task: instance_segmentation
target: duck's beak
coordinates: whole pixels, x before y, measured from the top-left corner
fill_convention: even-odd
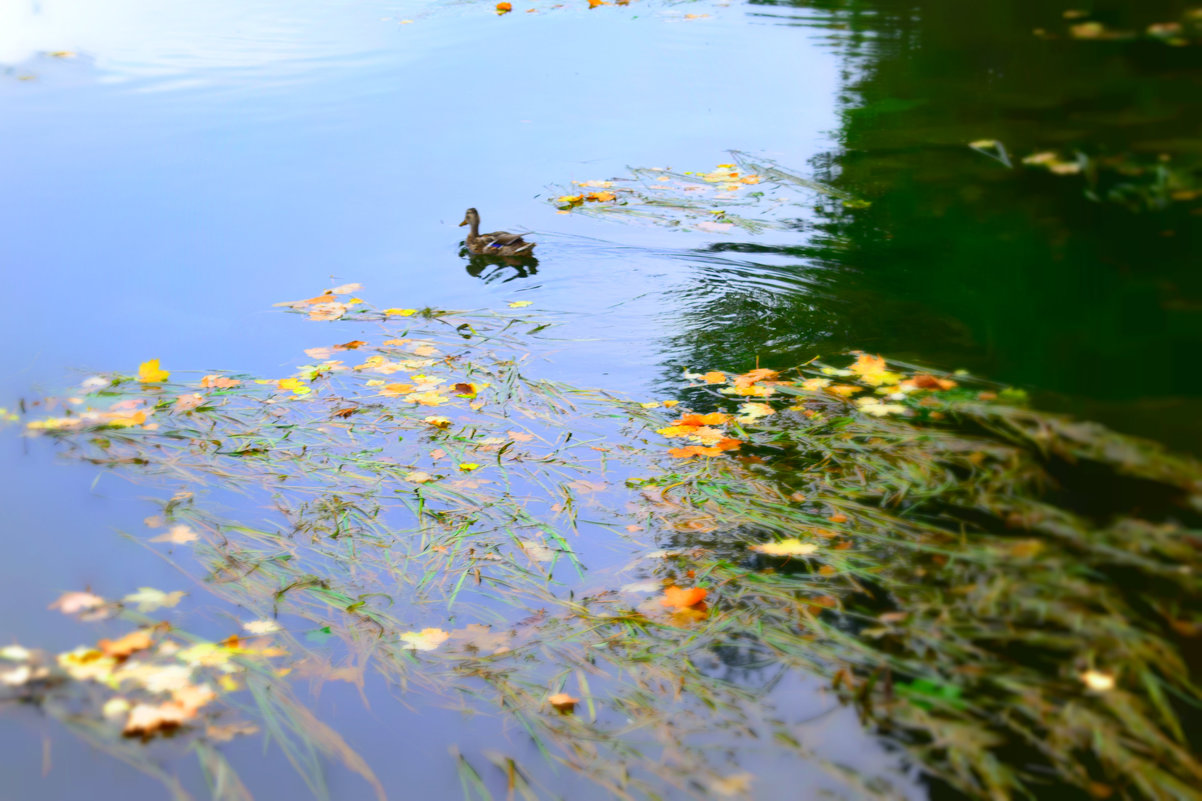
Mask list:
[[[468,220],[465,218],[462,222],[458,224],[458,227],[462,227],[468,224]]]

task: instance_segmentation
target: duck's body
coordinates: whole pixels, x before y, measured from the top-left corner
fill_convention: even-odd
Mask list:
[[[466,248],[470,253],[478,255],[509,257],[531,257],[536,243],[524,241],[522,235],[501,231],[481,234],[479,230],[480,218],[476,209],[470,208],[466,211],[464,220],[459,225],[470,225],[470,230],[465,239]]]

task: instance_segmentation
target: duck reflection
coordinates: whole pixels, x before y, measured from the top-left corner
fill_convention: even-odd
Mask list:
[[[468,256],[467,273],[473,277],[481,279],[487,283],[503,283],[518,279],[523,279],[535,276],[538,271],[538,259],[531,257],[501,256],[487,256],[470,254],[465,247],[460,253],[461,256]]]

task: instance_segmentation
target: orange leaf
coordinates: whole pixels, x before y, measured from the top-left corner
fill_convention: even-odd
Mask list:
[[[957,382],[953,380],[940,378],[927,374],[918,374],[906,381],[902,382],[901,386],[910,386],[920,389],[945,390],[951,389],[957,386]]]
[[[666,588],[660,602],[663,606],[676,609],[686,609],[702,604],[707,594],[707,590],[699,587],[685,588],[671,586]]]
[[[501,2],[496,5],[496,14],[501,15],[512,11],[512,4],[508,2]]]
[[[150,631],[144,629],[132,632],[116,640],[101,639],[97,644],[98,649],[108,656],[121,660],[125,659],[134,653],[148,648],[154,643]]]
[[[239,385],[241,381],[237,379],[233,379],[213,374],[215,375],[207,375],[201,380],[201,388],[231,388]]]
[[[740,450],[742,442],[734,438],[726,437],[717,442],[713,447],[714,447],[721,451],[734,450]]]
[[[690,458],[696,456],[719,456],[722,452],[718,447],[693,446],[688,446],[669,449],[668,454],[675,458]]]
[[[777,371],[765,368],[757,368],[735,378],[734,382],[737,387],[747,387],[760,381],[777,377],[779,374]]]
[[[711,371],[706,373],[702,377],[707,384],[721,384],[726,382],[726,376],[723,372],[717,371]]]
[[[576,705],[581,700],[566,693],[559,692],[548,696],[548,702],[558,711],[562,713],[571,713]]]
[[[727,422],[731,419],[730,415],[717,412],[704,414],[691,413],[682,415],[676,422],[676,425],[687,426],[700,426],[719,425]]]

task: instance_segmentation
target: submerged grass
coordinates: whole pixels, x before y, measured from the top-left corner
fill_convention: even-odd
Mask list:
[[[631,403],[534,377],[530,357],[555,330],[524,315],[373,309],[326,295],[293,305],[300,312],[379,326],[379,336],[307,352],[316,362],[281,380],[215,375],[181,383],[110,375],[84,385],[87,395],[29,426],[60,441],[67,455],[177,490],[162,505],[160,524],[185,527],[199,537],[177,564],[219,597],[279,623],[292,660],[310,676],[362,682],[372,670],[403,691],[495,714],[521,728],[549,762],[572,768],[614,798],[747,795],[755,780],[742,766],[762,754],[796,756],[824,772],[822,790],[849,797],[898,797],[898,772],[875,772],[828,755],[793,712],[796,681],[819,684],[941,786],[971,797],[1009,798],[1071,789],[1098,797],[1194,798],[1202,772],[1182,724],[1200,701],[1180,644],[1200,631],[1197,522],[1202,507],[1202,466],[1145,442],[1026,408],[1019,393],[861,355],[848,369],[813,363],[795,373],[692,374],[693,417],[666,403]],[[265,729],[321,797],[319,754],[339,758],[371,781],[370,770],[288,693],[285,679],[265,670],[224,700],[259,710]],[[466,797],[547,797],[546,767],[497,752],[454,754]],[[195,751],[224,799],[247,796],[216,744],[199,735]],[[670,586],[705,589],[705,602],[666,607],[660,593]],[[556,692],[576,699],[565,707],[547,701]]]

